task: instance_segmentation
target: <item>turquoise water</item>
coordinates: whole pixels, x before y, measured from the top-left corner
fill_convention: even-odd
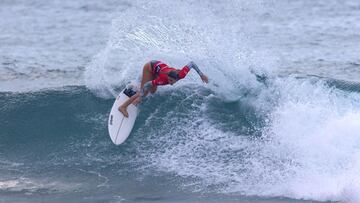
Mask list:
[[[100,99],[84,87],[69,87],[61,90],[52,90],[28,93],[1,93],[1,156],[1,197],[6,202],[46,202],[50,201],[61,202],[145,202],[149,201],[162,202],[217,202],[222,201],[239,202],[298,202],[290,199],[277,197],[248,197],[235,191],[229,193],[222,190],[234,188],[231,177],[221,180],[222,176],[232,171],[245,176],[250,172],[248,159],[261,157],[254,150],[246,151],[247,146],[237,149],[229,146],[231,140],[238,141],[243,140],[250,145],[260,143],[261,135],[259,130],[264,124],[263,118],[253,109],[240,101],[227,102],[217,98],[204,99],[212,93],[203,88],[195,95],[192,90],[175,91],[166,92],[150,100],[141,107],[141,112],[131,135],[121,147],[113,145],[107,134],[107,118],[113,99]],[[219,134],[201,134],[201,125],[209,125],[203,123],[208,123],[219,128]],[[201,110],[195,103],[208,105],[208,110]],[[259,187],[250,178],[248,187]],[[183,101],[181,105],[172,106],[179,101]],[[222,122],[230,116],[232,121]],[[161,107],[156,105],[163,101]],[[191,117],[202,117],[195,120]],[[169,114],[168,109],[174,109]],[[181,98],[189,97],[185,101]],[[208,163],[214,166],[207,167]],[[183,171],[176,173],[178,169]]]

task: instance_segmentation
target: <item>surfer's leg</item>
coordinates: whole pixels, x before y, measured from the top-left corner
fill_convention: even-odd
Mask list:
[[[118,109],[125,117],[128,117],[127,107],[133,102],[140,96],[140,93],[137,93],[131,97],[122,104]]]
[[[142,89],[145,83],[154,79],[154,77],[152,73],[152,71],[151,62],[149,62],[145,64],[143,68],[143,72],[141,81],[141,85],[140,88]]]
[[[146,64],[145,63],[144,70],[141,86],[143,89],[144,84],[149,81],[154,80],[156,78],[152,73],[152,71],[153,67],[152,67],[157,61],[154,61],[156,60],[150,62]],[[157,86],[153,86],[150,91],[151,94],[155,93],[157,89]],[[148,70],[148,74],[149,72],[151,76],[149,78],[148,76],[149,74],[146,75],[146,70]]]
[[[149,62],[145,64],[143,68],[143,72],[141,81],[141,85],[140,88],[142,89],[145,83],[154,79],[154,76],[152,75],[151,66],[151,62]],[[137,99],[140,95],[140,93],[138,92],[123,103],[118,109],[125,117],[128,117],[127,107]],[[156,92],[156,87],[155,90]]]

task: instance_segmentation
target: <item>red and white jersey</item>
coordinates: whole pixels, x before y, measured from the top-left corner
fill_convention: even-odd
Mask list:
[[[162,61],[158,61],[153,65],[152,69],[152,73],[157,77],[153,80],[152,81],[152,86],[165,85],[169,84],[168,77],[167,73],[168,74],[170,71],[174,71],[178,70],[174,68],[167,65],[167,64],[160,62]],[[185,66],[178,72],[179,78],[179,79],[183,79],[187,74],[190,70],[190,68],[186,66]]]

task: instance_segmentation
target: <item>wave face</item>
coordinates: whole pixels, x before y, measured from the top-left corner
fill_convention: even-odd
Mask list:
[[[17,40],[16,25],[24,22],[14,22],[8,32],[9,43],[1,43],[0,98],[0,200],[23,202],[53,201],[58,202],[141,202],[147,201],[164,202],[206,202],[210,201],[285,202],[329,201],[360,202],[360,135],[360,93],[358,49],[358,2],[349,0],[344,2],[333,1],[299,2],[277,1],[236,1],[228,0],[219,2],[177,1],[161,1],[151,2],[139,0],[116,2],[108,1],[104,4],[66,1],[47,4],[26,5],[7,2],[0,4],[20,12],[34,21],[30,26],[40,27],[43,32],[33,33],[28,41]],[[107,118],[115,96],[130,81],[138,81],[142,65],[152,59],[159,59],[175,67],[181,67],[193,59],[210,78],[210,84],[202,85],[196,73],[191,72],[187,78],[172,86],[159,87],[158,92],[144,101],[132,133],[124,144],[115,147],[107,135]],[[79,43],[84,33],[105,36],[104,22],[112,22],[107,42]],[[41,17],[61,12],[68,13],[57,20],[60,27],[46,27],[50,23]],[[55,46],[61,32],[69,43],[57,42],[64,46],[59,50]],[[23,57],[21,46],[32,45],[29,54]],[[90,20],[97,29],[78,26]],[[48,46],[52,60],[40,50]],[[14,46],[17,54],[4,52]],[[5,12],[1,14],[11,18],[12,12]],[[21,31],[32,30],[19,25]],[[98,15],[99,21],[92,20]]]
[[[346,201],[356,199],[358,194],[360,162],[358,145],[360,141],[358,134],[360,127],[360,95],[356,92],[349,92],[332,88],[322,81],[310,82],[306,79],[286,78],[277,78],[258,90],[250,89],[243,94],[240,99],[229,100],[204,87],[189,87],[185,85],[177,88],[164,88],[144,102],[132,133],[124,145],[114,147],[107,134],[107,118],[113,99],[100,98],[85,87],[69,87],[65,89],[26,93],[1,93],[1,172],[0,191],[4,194],[15,194],[19,196],[23,194],[61,195],[70,198],[77,198],[83,194],[97,194],[103,198],[116,194],[125,199],[149,198],[153,196],[173,200],[173,196],[164,192],[167,184],[172,184],[184,191],[191,190],[193,195],[199,192],[203,194],[236,195],[267,197],[287,197],[296,199]],[[131,189],[123,190],[127,185],[134,182],[147,189],[154,180],[164,182],[155,187],[162,192],[143,197],[132,194]]]

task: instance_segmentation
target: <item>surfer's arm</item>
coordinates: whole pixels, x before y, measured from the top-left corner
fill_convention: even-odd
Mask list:
[[[198,73],[200,77],[204,75],[196,64],[192,61],[188,63],[187,66],[190,70],[193,69]]]
[[[203,82],[208,83],[208,78],[199,68],[192,60],[191,62],[190,62],[184,67],[180,70],[178,74],[180,78],[184,78],[191,69],[194,69],[199,75]]]

